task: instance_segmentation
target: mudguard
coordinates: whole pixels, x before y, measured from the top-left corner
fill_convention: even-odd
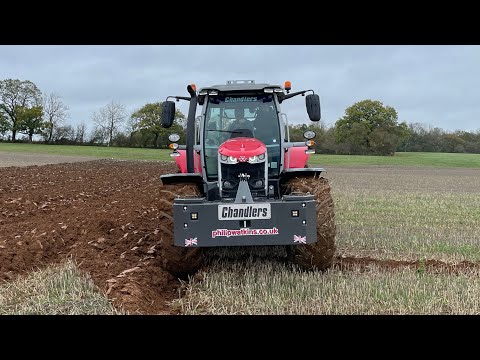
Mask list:
[[[284,169],[297,168],[304,168],[306,165],[311,154],[306,154],[305,151],[309,148],[306,146],[304,147],[290,147],[285,154]]]
[[[187,163],[186,150],[177,150],[180,155],[175,157],[175,160],[179,169],[181,173],[187,173]],[[194,172],[197,173],[201,173],[201,159],[199,154],[195,152],[194,163]]]

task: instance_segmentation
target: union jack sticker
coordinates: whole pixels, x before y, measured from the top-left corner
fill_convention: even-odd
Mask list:
[[[197,245],[197,238],[191,238],[189,239],[185,239],[185,247],[194,246],[192,245]]]
[[[306,244],[306,236],[300,236],[294,235],[294,243]]]

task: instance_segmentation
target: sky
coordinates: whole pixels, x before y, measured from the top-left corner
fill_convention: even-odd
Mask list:
[[[480,109],[480,46],[386,45],[251,45],[214,45],[157,45],[153,46],[137,45],[48,45],[24,45],[8,46],[0,45],[0,80],[9,79],[29,80],[35,83],[44,94],[54,92],[60,95],[64,103],[70,107],[68,123],[74,125],[85,122],[89,131],[93,129],[92,114],[112,101],[123,104],[129,114],[150,102],[164,101],[168,95],[188,96],[186,89],[188,84],[195,83],[198,89],[216,84],[223,84],[228,80],[243,79],[254,80],[258,83],[282,84],[287,80],[292,82],[292,91],[312,89],[321,96],[322,122],[331,126],[345,113],[345,109],[356,102],[367,99],[377,100],[396,109],[400,121],[419,123],[452,131],[459,130],[473,131],[479,129]],[[304,97],[298,96],[282,104],[282,111],[287,114],[290,123],[308,123]],[[188,103],[183,101],[176,104],[184,114],[188,114]]]

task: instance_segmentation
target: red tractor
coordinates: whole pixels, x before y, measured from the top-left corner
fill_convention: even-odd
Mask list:
[[[165,186],[160,200],[166,210],[161,212],[161,243],[159,248],[163,267],[175,275],[183,275],[195,272],[202,265],[204,247],[255,246],[285,246],[288,259],[305,268],[325,269],[332,264],[335,248],[335,228],[333,204],[328,180],[322,176],[324,168],[313,168],[306,166],[310,155],[314,151],[314,131],[304,132],[305,141],[290,142],[287,116],[279,109],[283,102],[298,95],[306,96],[306,108],[311,121],[320,121],[320,97],[311,90],[290,93],[291,87],[290,82],[285,82],[285,86],[265,84],[257,84],[252,80],[235,80],[225,84],[202,88],[197,92],[194,84],[187,87],[190,97],[169,96],[162,106],[162,126],[168,128],[173,124],[175,113],[175,102],[167,99],[185,100],[190,102],[186,130],[186,146],[178,145],[179,134],[170,134],[172,153],[179,167],[179,173],[160,176]],[[201,115],[196,117],[197,105],[202,106]]]

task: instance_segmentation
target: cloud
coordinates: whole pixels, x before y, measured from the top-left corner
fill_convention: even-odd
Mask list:
[[[0,79],[13,78],[32,80],[43,92],[58,92],[70,109],[70,121],[74,124],[84,121],[89,123],[92,113],[112,100],[122,102],[130,112],[149,102],[162,101],[169,95],[186,95],[186,85],[193,82],[199,87],[225,83],[229,79],[253,79],[259,82],[282,84],[286,79],[292,82],[293,90],[313,89],[320,94],[322,105],[322,119],[328,124],[332,124],[343,115],[346,107],[364,99],[378,100],[397,109],[401,121],[425,123],[449,130],[475,130],[480,111],[477,103],[480,91],[475,81],[479,76],[480,46],[322,46],[310,45],[272,46],[268,45],[242,46],[207,46],[203,45],[189,46],[112,46],[60,45],[56,46],[0,46]],[[300,97],[284,103],[283,111],[287,113],[291,122],[307,122],[304,98]],[[180,102],[180,110],[186,113],[188,104]]]

